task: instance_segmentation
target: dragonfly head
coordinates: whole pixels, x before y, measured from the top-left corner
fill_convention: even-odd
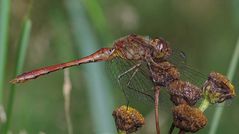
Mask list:
[[[150,43],[153,47],[154,48],[153,51],[153,57],[157,59],[164,59],[170,56],[172,51],[168,44],[168,42],[161,38],[154,38],[156,39],[152,39],[150,42]]]

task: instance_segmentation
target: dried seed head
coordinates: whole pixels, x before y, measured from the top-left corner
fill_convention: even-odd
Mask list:
[[[124,106],[122,106],[120,107],[114,111],[113,110],[113,114],[112,114],[115,120],[115,122],[117,129],[121,131],[125,131],[127,134],[135,132],[144,125],[144,119],[143,117],[137,110],[130,107]]]
[[[154,82],[163,87],[166,87],[172,82],[179,79],[180,78],[180,74],[176,67],[172,64],[166,61],[164,62],[160,62],[158,65],[160,66],[156,66],[152,65],[151,68],[154,73],[152,73],[152,76],[151,76]]]
[[[196,102],[200,99],[202,95],[202,91],[196,86],[188,82],[180,81],[182,80],[178,80],[173,82],[169,85],[169,86],[168,90],[171,97],[171,101],[176,105],[183,104],[187,104],[191,106],[196,104]]]
[[[215,72],[211,72],[209,76],[207,81],[204,83],[203,90],[203,94],[206,99],[211,103],[220,103],[226,100],[230,99],[236,95],[235,93],[235,89],[231,82],[223,75],[219,73]]]
[[[173,122],[176,127],[186,132],[190,132],[194,133],[203,128],[207,123],[207,119],[206,117],[201,110],[197,108],[191,107],[188,105],[183,104],[178,106],[177,106],[173,108]]]

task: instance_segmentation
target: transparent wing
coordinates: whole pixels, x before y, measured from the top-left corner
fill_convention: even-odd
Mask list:
[[[107,66],[113,77],[112,77],[116,82],[117,80],[126,98],[129,103],[136,102],[138,101],[146,103],[151,102],[149,103],[154,102],[154,95],[153,84],[150,78],[149,69],[148,71],[147,65],[145,62],[139,61],[133,61],[127,60],[120,58],[116,58],[111,61],[107,62],[108,64]]]
[[[199,87],[202,87],[203,83],[207,80],[207,75],[204,74],[187,64],[186,58],[187,58],[184,52],[179,50],[174,49],[173,52],[173,53],[169,59],[169,63],[170,62],[175,65],[178,69],[181,75],[181,79],[187,81],[188,81],[195,85]]]

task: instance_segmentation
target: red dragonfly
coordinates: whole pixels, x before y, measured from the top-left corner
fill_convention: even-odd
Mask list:
[[[157,134],[160,134],[158,115],[158,105],[160,89],[166,87],[168,87],[171,82],[180,78],[180,75],[192,80],[195,84],[199,80],[192,77],[199,76],[199,79],[203,77],[197,72],[193,70],[185,64],[185,56],[183,52],[172,49],[169,45],[164,39],[160,38],[156,38],[152,39],[139,35],[131,34],[115,41],[112,48],[102,48],[90,55],[80,59],[60,64],[45,67],[21,74],[11,81],[11,83],[22,83],[36,78],[43,75],[62,69],[87,63],[99,62],[104,61],[111,61],[108,63],[113,63],[110,67],[115,65],[117,72],[114,74],[120,84],[125,95],[127,100],[128,96],[128,92],[133,91],[137,93],[145,96],[150,99],[154,101],[155,113],[156,128]],[[118,63],[123,63],[128,65],[126,66],[118,66]],[[152,85],[153,87],[149,89],[145,89],[149,87],[144,85],[145,84]],[[143,76],[143,79],[139,78]]]

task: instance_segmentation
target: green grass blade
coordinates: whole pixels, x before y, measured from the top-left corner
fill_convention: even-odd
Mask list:
[[[16,66],[15,71],[15,75],[20,74],[22,71],[24,63],[25,55],[26,55],[26,51],[27,49],[30,36],[31,28],[31,20],[27,18],[26,20],[25,18],[22,28],[19,43],[19,50],[17,56],[18,57]],[[7,119],[8,117],[6,124],[4,125],[3,132],[5,134],[7,133],[10,125],[11,117],[13,106],[15,95],[15,85],[11,85],[8,101],[7,108]]]
[[[31,28],[32,24],[30,19],[28,18],[24,21],[21,33],[20,42],[19,41],[20,48],[19,50],[17,63],[16,74],[18,74],[22,73],[23,68],[27,48],[29,43]]]
[[[109,32],[109,27],[108,29],[107,21],[99,2],[97,1],[99,0],[82,0],[85,8],[86,8],[87,12],[88,13],[90,18],[93,25],[96,29],[99,34],[100,38],[103,39],[103,43],[109,43],[107,42],[112,41],[112,36]]]
[[[9,29],[10,9],[11,0],[0,0],[0,105],[2,105],[3,97],[3,90],[4,84],[3,86],[5,74],[5,68],[7,56],[8,47],[8,34]]]
[[[234,53],[231,61],[227,75],[228,78],[232,81],[234,77],[238,63],[239,59],[239,39],[238,39]],[[224,109],[224,103],[221,104],[222,106],[217,107],[213,117],[212,123],[210,129],[209,134],[214,134],[218,133],[216,132],[218,128],[219,123]]]
[[[84,73],[87,79],[86,83],[88,87],[87,92],[91,110],[91,116],[93,123],[92,130],[96,133],[101,133],[108,134],[115,133],[114,123],[111,115],[113,110],[113,105],[114,101],[111,95],[110,96],[109,84],[106,77],[106,73],[104,73],[104,68],[99,64],[95,63],[95,64],[84,65]],[[85,13],[85,11],[82,5],[82,1],[76,0],[65,0],[66,4],[67,11],[68,11],[73,33],[74,36],[78,45],[79,51],[81,55],[88,55],[93,52],[100,48],[97,42],[92,29]]]

